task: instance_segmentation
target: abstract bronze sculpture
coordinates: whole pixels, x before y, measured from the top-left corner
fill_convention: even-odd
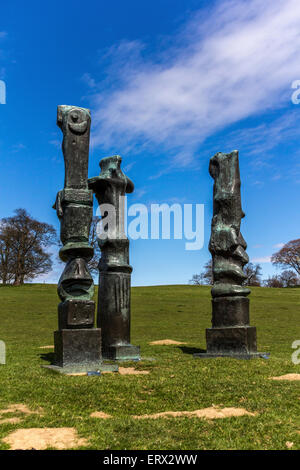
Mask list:
[[[130,304],[131,276],[132,268],[129,263],[129,241],[125,233],[124,215],[125,201],[125,194],[133,192],[134,186],[132,182],[122,171],[120,167],[122,159],[119,155],[103,158],[100,162],[101,172],[99,176],[89,179],[89,188],[93,190],[98,201],[102,217],[106,217],[106,212],[112,209],[113,216],[108,223],[107,232],[102,232],[103,237],[98,233],[98,241],[101,251],[101,258],[99,264],[99,280],[98,303],[97,326],[102,330],[102,350],[103,358],[117,360],[140,360],[140,348],[130,344]]]
[[[61,302],[58,307],[58,318],[59,330],[54,332],[55,354],[55,366],[60,368],[82,370],[98,370],[101,363],[101,330],[94,327],[95,302],[92,300],[94,292],[93,280],[88,270],[87,263],[93,256],[93,249],[89,242],[89,234],[93,209],[93,194],[88,188],[87,180],[88,176],[89,141],[91,119],[89,110],[72,106],[58,106],[57,123],[63,133],[63,142],[62,147],[65,164],[65,180],[64,189],[58,192],[54,207],[61,223],[61,230],[60,235],[63,246],[60,250],[60,259],[67,263],[58,284],[58,292]]]
[[[250,289],[244,285],[246,277],[243,271],[244,266],[249,260],[246,250],[247,245],[240,231],[241,220],[245,215],[241,208],[240,179],[238,151],[234,151],[228,154],[218,153],[210,160],[209,172],[214,180],[213,211],[209,249],[212,255],[213,267],[212,308],[212,327],[206,330],[207,353],[195,354],[195,357],[206,357],[227,356],[243,358],[249,358],[263,355],[257,352],[256,337],[256,328],[249,325],[249,299]]]

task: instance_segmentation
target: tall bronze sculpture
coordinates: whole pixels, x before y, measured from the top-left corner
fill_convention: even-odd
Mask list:
[[[108,223],[107,232],[102,232],[103,236],[98,236],[98,241],[101,251],[101,258],[99,264],[99,280],[98,303],[97,326],[102,330],[102,348],[103,358],[117,360],[140,360],[140,347],[130,344],[130,297],[132,268],[129,263],[129,241],[125,233],[124,218],[125,194],[133,191],[134,187],[133,183],[122,171],[120,167],[122,159],[118,155],[101,159],[100,164],[101,172],[99,176],[89,179],[89,188],[93,190],[98,201],[102,217],[105,217],[107,210],[113,209],[114,216]]]
[[[238,151],[234,151],[228,154],[218,153],[210,159],[209,172],[214,180],[213,201],[213,214],[209,249],[212,255],[213,269],[212,306],[212,327],[206,330],[207,353],[195,354],[195,357],[205,357],[228,356],[243,358],[249,358],[263,355],[257,352],[256,337],[256,328],[249,325],[249,299],[250,289],[243,285],[246,279],[243,268],[249,260],[246,250],[247,245],[240,231],[241,220],[245,215],[241,208],[240,179]]]
[[[94,327],[95,302],[92,300],[94,292],[93,280],[88,270],[87,263],[93,256],[93,249],[89,243],[89,232],[92,219],[93,203],[93,196],[92,191],[88,189],[88,167],[90,127],[91,119],[89,110],[72,106],[58,106],[57,125],[61,128],[63,135],[62,147],[65,165],[65,180],[64,189],[58,192],[54,207],[61,223],[61,230],[60,235],[63,246],[60,250],[60,257],[66,264],[58,284],[58,292],[61,302],[58,307],[58,331],[54,331],[55,355],[55,366],[63,369],[74,368],[78,370],[87,370],[99,369],[101,362],[101,330]]]

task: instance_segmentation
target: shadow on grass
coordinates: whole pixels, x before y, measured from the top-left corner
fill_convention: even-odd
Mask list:
[[[196,348],[185,346],[178,346],[179,350],[180,348],[184,354],[188,354],[192,355],[196,353],[206,353],[206,350],[198,348]]]
[[[40,354],[40,358],[45,361],[50,362],[50,364],[53,364],[55,359],[55,354],[54,352],[50,352],[48,353],[44,353]]]

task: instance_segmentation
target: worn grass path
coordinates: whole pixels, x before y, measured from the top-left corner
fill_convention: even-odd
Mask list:
[[[271,352],[270,360],[259,359],[248,361],[221,359],[195,360],[191,354],[205,348],[204,330],[210,326],[210,292],[209,287],[177,286],[144,287],[132,288],[132,343],[141,345],[142,355],[157,360],[128,365],[143,370],[150,370],[150,374],[134,376],[105,374],[101,377],[61,376],[40,367],[51,359],[52,350],[39,347],[53,344],[53,335],[57,322],[57,302],[56,287],[48,285],[28,285],[21,287],[0,287],[0,339],[7,343],[7,365],[0,365],[0,410],[11,404],[21,403],[33,410],[43,408],[43,414],[9,414],[4,417],[22,416],[21,423],[0,423],[0,449],[10,448],[1,440],[10,433],[21,428],[74,427],[81,438],[87,439],[89,444],[83,448],[102,449],[287,449],[287,442],[293,443],[292,449],[300,449],[300,389],[300,382],[274,381],[269,377],[300,372],[300,365],[294,365],[291,360],[293,340],[300,340],[300,289],[278,289],[254,288],[251,295],[251,324],[258,328],[258,350]],[[167,411],[192,411],[213,406],[241,407],[257,415],[208,420],[191,417],[184,417],[135,420],[130,416],[152,414]],[[149,342],[162,339],[171,339],[188,343],[186,345],[150,346]],[[111,415],[112,419],[100,419],[89,417],[95,410]]]

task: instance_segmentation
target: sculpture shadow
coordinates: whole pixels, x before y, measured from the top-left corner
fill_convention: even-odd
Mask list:
[[[185,354],[189,354],[191,355],[199,353],[206,353],[206,350],[198,348],[191,347],[185,346],[178,346],[179,349]]]
[[[53,364],[55,360],[55,354],[54,352],[50,352],[48,353],[44,353],[40,354],[40,358],[45,361],[50,362],[50,364]]]

